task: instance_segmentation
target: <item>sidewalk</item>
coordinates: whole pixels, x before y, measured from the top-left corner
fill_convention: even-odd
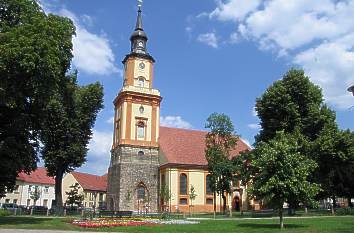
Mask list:
[[[0,229],[0,233],[105,233],[103,232],[87,232],[79,231],[81,232],[76,231],[72,231],[54,230],[32,230],[14,229]]]
[[[189,218],[188,217],[185,219],[190,220],[227,220],[232,221],[232,220],[236,221],[251,220],[264,220],[279,219],[279,217],[266,217],[248,218],[239,218],[235,217],[229,218],[196,218],[198,217],[194,218],[193,217]],[[302,219],[321,218],[327,218],[340,217],[344,218],[349,217],[354,217],[350,215],[347,216],[287,216],[283,218],[286,219]]]

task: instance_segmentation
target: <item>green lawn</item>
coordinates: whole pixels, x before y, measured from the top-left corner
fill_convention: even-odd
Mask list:
[[[196,225],[166,225],[152,226],[130,227],[124,227],[97,229],[83,229],[72,225],[65,222],[65,219],[57,218],[16,217],[0,217],[0,228],[4,228],[11,229],[15,228],[22,229],[47,229],[89,231],[95,231],[114,232],[114,231],[125,232],[200,232],[204,233],[209,232],[220,232],[225,233],[229,232],[246,233],[260,232],[264,233],[271,232],[291,232],[302,233],[306,232],[313,233],[323,232],[328,233],[354,233],[354,216],[348,217],[327,217],[319,218],[297,219],[285,219],[285,229],[281,231],[278,228],[278,219],[266,220],[206,220]]]

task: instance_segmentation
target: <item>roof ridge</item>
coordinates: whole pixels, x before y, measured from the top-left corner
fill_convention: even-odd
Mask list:
[[[69,173],[83,174],[84,175],[89,175],[94,176],[101,177],[105,175],[106,175],[106,173],[103,175],[98,175],[86,172],[83,172],[73,171]]]
[[[160,128],[164,128],[173,129],[179,130],[192,131],[207,133],[209,132],[206,130],[191,129],[185,128],[170,127],[166,126],[160,126]]]

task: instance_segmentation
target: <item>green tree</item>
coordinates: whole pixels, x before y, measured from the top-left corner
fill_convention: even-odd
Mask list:
[[[354,174],[354,134],[350,130],[342,131],[338,131],[336,128],[326,127],[314,143],[314,147],[317,152],[316,160],[319,161],[319,167],[315,175],[321,184],[324,191],[320,193],[320,197],[331,197],[334,202],[332,206],[336,206],[336,196],[340,196],[347,197],[349,200],[354,194],[353,190]],[[334,209],[332,209],[332,210],[334,214]]]
[[[256,110],[260,120],[260,124],[262,128],[256,138],[256,145],[261,142],[267,142],[275,137],[277,131],[281,131],[297,135],[299,146],[299,152],[316,161],[318,166],[310,178],[311,181],[321,184],[323,190],[317,198],[329,197],[333,197],[337,191],[336,185],[338,176],[338,172],[346,163],[344,157],[339,155],[341,150],[337,145],[337,139],[340,132],[336,123],[336,114],[324,104],[322,93],[320,88],[312,83],[304,74],[303,70],[290,69],[282,79],[275,82],[266,91],[256,102]],[[291,207],[295,207],[297,202],[290,202]],[[340,183],[347,186],[350,184]]]
[[[256,108],[257,114],[260,119],[260,124],[262,128],[256,138],[256,143],[262,141],[266,142],[274,138],[277,131],[284,131],[287,133],[291,133],[298,131],[312,141],[317,138],[318,133],[319,134],[326,124],[335,124],[335,114],[326,107],[323,103],[323,97],[320,88],[312,83],[304,74],[303,70],[290,69],[282,79],[275,82],[266,91],[261,97],[256,99]]]
[[[172,194],[170,190],[166,184],[165,184],[161,186],[160,192],[160,196],[163,203],[164,207],[168,204],[172,197]],[[165,211],[165,209],[162,210]]]
[[[40,199],[41,193],[38,187],[39,186],[35,186],[34,191],[31,191],[30,193],[30,197],[33,201],[35,207],[37,201]]]
[[[193,185],[191,185],[190,188],[189,194],[190,204],[189,209],[190,207],[190,216],[191,214],[191,209],[193,206],[193,202],[196,198],[198,196],[195,189]]]
[[[279,211],[280,223],[280,227],[284,228],[283,217],[283,207],[284,203],[295,200],[303,203],[308,206],[312,206],[316,204],[314,200],[315,195],[319,192],[319,185],[309,182],[308,177],[316,167],[315,161],[311,160],[306,156],[299,152],[298,139],[281,131],[276,133],[275,138],[268,141],[267,143],[263,142],[259,143],[252,152],[253,157],[249,164],[253,172],[253,177],[250,183],[248,191],[252,198],[265,200],[271,206]]]
[[[193,202],[197,196],[196,191],[193,185],[191,185],[189,193],[189,198],[191,201],[191,207],[193,204]]]
[[[79,193],[80,187],[80,186],[77,182],[69,187],[71,191],[65,192],[67,196],[66,204],[71,206],[72,209],[74,206],[81,207],[84,199],[84,195]]]
[[[14,187],[16,178],[19,172],[24,171],[28,173],[35,169],[38,158],[39,145],[38,140],[38,135],[43,117],[43,110],[52,95],[59,87],[70,65],[72,57],[72,37],[76,31],[73,24],[69,19],[50,14],[46,15],[35,0],[0,0],[0,75],[1,79],[0,86],[0,155],[1,159],[0,170],[0,197],[4,195],[5,190],[11,191]]]
[[[42,156],[49,175],[55,177],[55,196],[57,209],[58,213],[62,211],[63,206],[62,195],[62,182],[63,174],[72,171],[86,162],[87,146],[91,137],[95,120],[99,111],[103,106],[103,87],[98,83],[81,86],[77,85],[77,72],[67,76],[66,84],[62,86],[61,91],[53,95],[45,110],[45,119],[42,123],[41,138],[43,145]]]
[[[227,211],[226,210],[226,197],[225,193],[232,193],[232,181],[234,181],[235,168],[231,160],[231,156],[230,152],[235,148],[238,138],[234,133],[234,127],[229,117],[224,114],[212,113],[207,120],[206,127],[211,131],[206,134],[206,158],[208,162],[208,168],[210,175],[211,189],[214,193],[214,198],[216,193],[222,196],[223,202],[223,212]],[[214,211],[215,209],[215,200],[214,202]]]
[[[341,131],[336,144],[339,152],[339,156],[343,162],[342,166],[336,170],[340,171],[340,172],[338,177],[340,181],[337,190],[338,195],[345,197],[347,197],[348,202],[351,207],[353,207],[351,202],[351,198],[354,197],[354,132],[349,130]]]

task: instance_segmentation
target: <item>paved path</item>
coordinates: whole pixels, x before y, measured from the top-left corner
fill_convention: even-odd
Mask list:
[[[0,233],[105,233],[103,232],[85,232],[79,231],[81,232],[75,231],[71,231],[53,230],[30,230],[12,229],[0,229]]]
[[[239,218],[235,217],[233,218],[215,218],[217,219],[211,218],[197,218],[189,217],[191,218],[187,218],[187,220],[233,220],[237,221],[248,220],[264,220],[279,219],[279,217],[269,217],[245,218]],[[334,218],[332,217],[339,218],[337,217],[344,218],[353,218],[353,216],[295,216],[291,217],[287,216],[288,217],[284,217],[284,219],[302,219],[321,218]]]

